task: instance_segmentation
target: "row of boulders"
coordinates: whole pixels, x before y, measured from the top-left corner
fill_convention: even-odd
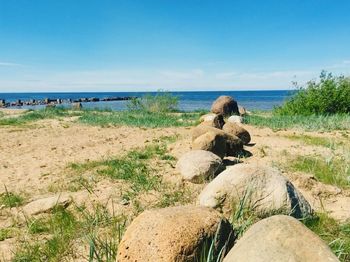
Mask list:
[[[196,206],[187,206],[173,207],[143,212],[131,224],[127,229],[118,249],[118,261],[201,261],[200,257],[207,256],[206,251],[210,250],[211,261],[276,261],[339,261],[327,245],[316,235],[299,222],[296,218],[306,218],[312,215],[312,208],[306,200],[287,178],[283,176],[279,170],[266,166],[254,164],[238,164],[226,168],[223,163],[223,158],[227,156],[238,156],[243,150],[243,146],[250,143],[251,137],[247,130],[242,127],[240,116],[229,120],[228,116],[233,113],[239,113],[237,103],[231,98],[220,98],[213,103],[212,114],[204,116],[200,125],[194,128],[192,135],[192,150],[184,154],[177,163],[177,168],[184,179],[194,183],[201,183],[211,180],[204,188],[198,198]],[[231,217],[235,204],[242,205],[243,200],[244,206],[261,217],[269,217],[255,224],[237,241],[237,233],[225,217]],[[216,105],[219,100],[221,107]],[[221,102],[226,100],[227,104]]]
[[[157,262],[190,261],[217,261],[232,262],[242,261],[253,262],[268,262],[272,261],[285,262],[324,262],[339,261],[326,244],[315,234],[295,218],[284,215],[276,215],[262,220],[251,226],[237,242],[236,233],[228,221],[221,216],[219,212],[209,208],[194,206],[181,206],[145,211],[140,214],[127,229],[118,247],[118,261],[153,261]],[[206,260],[210,249],[211,251],[211,260]]]

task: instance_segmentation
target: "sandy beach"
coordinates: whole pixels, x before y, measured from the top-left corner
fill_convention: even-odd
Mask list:
[[[99,175],[90,170],[77,174],[69,166],[75,163],[89,163],[108,159],[124,155],[131,150],[143,148],[164,138],[171,138],[167,143],[167,153],[176,159],[191,149],[191,127],[151,128],[137,128],[124,126],[116,127],[100,127],[85,125],[76,122],[76,117],[65,117],[67,118],[41,120],[25,126],[4,126],[0,128],[0,170],[1,182],[0,193],[13,192],[22,196],[24,200],[21,206],[12,208],[0,207],[0,226],[5,228],[17,226],[19,230],[26,227],[23,218],[23,211],[26,205],[36,200],[58,195],[68,196],[75,205],[91,207],[97,204],[106,205],[108,209],[132,219],[138,212],[138,208],[145,209],[152,208],[162,194],[162,189],[158,192],[152,190],[141,194],[137,197],[139,206],[135,208],[135,203],[123,202],[123,192],[128,190],[128,183],[121,180],[114,180]],[[280,167],[285,175],[302,193],[316,211],[327,211],[331,217],[344,222],[350,215],[350,191],[321,183],[310,174],[299,172],[293,172],[283,167],[296,155],[328,155],[344,153],[341,148],[335,149],[307,144],[302,141],[294,140],[289,137],[306,136],[335,140],[345,146],[349,146],[347,138],[349,131],[317,132],[305,132],[296,130],[282,131],[274,131],[268,128],[260,128],[249,125],[243,125],[251,134],[253,144],[245,149],[253,155],[243,160],[247,163],[261,163]],[[167,182],[167,190],[173,191],[180,189],[189,193],[190,198],[185,200],[186,204],[195,204],[196,197],[204,186],[184,181],[176,169],[173,161],[166,161],[152,158],[152,166],[155,170],[154,174]],[[7,239],[0,241],[0,257],[6,261],[11,258],[17,247],[23,239],[23,233],[17,232]],[[83,260],[86,256],[87,246],[76,248],[74,261]],[[82,176],[90,180],[91,190],[76,185],[77,179]],[[6,115],[16,116],[24,113],[13,110],[1,110]]]

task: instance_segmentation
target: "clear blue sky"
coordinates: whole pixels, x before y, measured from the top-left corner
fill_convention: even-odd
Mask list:
[[[0,0],[0,92],[41,91],[129,91],[166,89],[167,90],[235,90],[258,89],[291,89],[291,81],[296,80],[303,83],[307,80],[316,78],[323,69],[339,74],[350,74],[350,0],[266,0],[262,1],[186,0],[25,0]]]

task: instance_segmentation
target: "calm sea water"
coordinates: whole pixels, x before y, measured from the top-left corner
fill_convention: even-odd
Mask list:
[[[292,94],[292,91],[282,90],[277,90],[273,91],[218,91],[172,92],[174,95],[179,97],[179,108],[182,110],[189,111],[199,109],[210,109],[212,103],[219,95],[228,95],[233,97],[241,105],[245,107],[249,110],[269,110],[276,106],[281,105],[286,98]],[[19,99],[23,101],[34,99],[39,99],[41,100],[46,98],[55,99],[73,99],[97,97],[95,98],[134,96],[141,97],[146,94],[153,93],[151,92],[82,92],[78,93],[0,93],[0,99],[4,99],[9,102]],[[88,108],[108,108],[114,110],[125,110],[127,101],[111,101],[109,102],[95,102],[83,103],[83,107]],[[44,107],[42,106],[37,106],[31,107],[25,106],[21,108],[35,108],[33,109]]]

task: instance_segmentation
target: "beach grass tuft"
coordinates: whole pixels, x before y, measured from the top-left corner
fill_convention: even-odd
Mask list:
[[[77,206],[72,210],[68,210],[61,207],[56,208],[46,217],[31,220],[27,220],[27,230],[29,235],[36,236],[35,241],[28,241],[29,237],[17,248],[13,261],[17,262],[28,261],[61,261],[74,254],[74,243],[83,241],[89,245],[89,261],[115,261],[118,244],[125,229],[125,218],[111,213],[102,205],[96,205],[89,210],[83,206]],[[43,239],[38,236],[43,233],[47,236]]]
[[[12,208],[13,207],[21,206],[23,204],[24,200],[24,199],[21,195],[11,192],[7,191],[7,188],[5,193],[0,194],[0,206],[8,207]]]
[[[350,114],[320,115],[311,115],[307,116],[299,115],[274,115],[272,114],[259,112],[245,117],[244,120],[245,123],[257,126],[270,128],[274,130],[280,130],[295,129],[307,131],[321,131],[344,130],[350,130]]]
[[[338,257],[342,261],[350,261],[350,222],[340,223],[332,218],[325,213],[318,213],[313,217],[306,220],[302,222],[310,229],[324,240]]]
[[[336,141],[333,139],[326,137],[319,137],[307,135],[301,134],[303,135],[287,135],[284,137],[288,137],[286,138],[297,141],[300,141],[308,145],[316,146],[320,146],[332,149],[336,149],[337,146],[345,145],[343,141]]]
[[[297,171],[304,172],[314,175],[318,180],[324,183],[333,185],[337,186],[341,188],[350,188],[350,163],[349,159],[345,156],[340,157],[334,156],[327,159],[323,157],[319,156],[298,156],[290,161],[287,167],[293,171]]]
[[[111,112],[91,111],[84,111],[78,121],[79,122],[85,124],[105,127],[114,126],[121,126],[144,127],[148,128],[169,127],[194,126],[197,122],[199,117],[199,113],[158,113],[138,111],[115,111]]]

